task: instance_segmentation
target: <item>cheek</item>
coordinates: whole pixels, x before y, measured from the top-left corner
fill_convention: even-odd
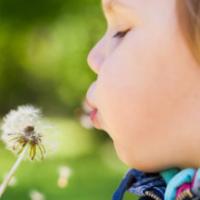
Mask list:
[[[148,132],[146,131],[156,134],[155,129],[158,124],[161,124],[161,120],[166,120],[167,113],[169,112],[169,107],[166,96],[160,88],[156,88],[158,85],[156,80],[154,79],[151,81],[148,79],[145,80],[132,77],[132,79],[127,79],[126,72],[120,72],[120,79],[116,73],[116,78],[103,76],[98,81],[98,94],[100,113],[101,111],[107,130],[111,135],[114,140],[119,140],[126,144],[145,139],[147,140],[156,135],[144,134]],[[141,74],[141,78],[145,76]]]
[[[177,88],[173,80],[173,71],[165,70],[168,67],[163,65],[164,61],[154,57],[148,54],[144,54],[144,50],[152,47],[148,45],[146,46],[141,42],[140,44],[136,44],[131,47],[124,45],[104,63],[98,77],[97,84],[97,97],[100,110],[106,124],[107,131],[108,131],[114,139],[129,140],[130,136],[134,137],[131,139],[136,139],[137,135],[142,139],[143,135],[142,132],[145,132],[155,129],[155,124],[159,123],[159,121],[166,119],[169,108],[171,105],[170,99],[173,95]]]
[[[165,84],[160,80],[160,84],[155,80],[150,81],[150,79],[142,80],[137,79],[137,83],[133,77],[132,80],[126,80],[125,72],[121,74],[120,78],[110,78],[106,76],[102,76],[99,80],[97,89],[98,93],[98,105],[105,124],[105,130],[111,137],[115,146],[116,151],[120,159],[127,165],[136,167],[143,170],[145,166],[150,168],[149,163],[144,163],[149,161],[149,156],[153,155],[155,159],[155,164],[157,160],[162,160],[162,156],[172,155],[171,150],[167,150],[174,140],[174,136],[167,134],[171,115],[172,115],[175,109],[169,99],[162,87],[160,88],[156,86]],[[163,154],[162,155],[158,149],[163,149]],[[164,153],[166,148],[168,153]]]

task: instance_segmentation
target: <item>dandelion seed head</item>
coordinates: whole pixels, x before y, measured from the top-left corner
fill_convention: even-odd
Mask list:
[[[35,156],[38,147],[43,157],[44,149],[42,145],[42,140],[44,128],[41,123],[41,111],[37,108],[34,107],[30,105],[25,105],[27,106],[19,106],[16,110],[12,110],[5,116],[3,120],[2,131],[2,139],[6,145],[8,149],[12,150],[15,153],[19,154],[27,144],[28,145],[30,146],[30,152],[29,154],[32,160]]]
[[[41,115],[41,111],[38,109],[32,106],[20,106],[16,109],[18,110],[11,110],[5,117],[4,116],[2,129],[3,133],[3,137],[9,136],[12,134],[23,134],[25,128],[29,126],[32,126],[36,128],[38,127],[38,123],[40,119]]]

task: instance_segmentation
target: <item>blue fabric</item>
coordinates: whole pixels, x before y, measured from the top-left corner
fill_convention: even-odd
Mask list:
[[[158,196],[163,200],[164,200],[164,196],[166,185],[165,181],[159,173],[147,173],[134,169],[132,169],[127,172],[113,196],[112,200],[122,200],[124,196],[126,191],[130,192],[141,197],[140,200],[148,199],[145,196],[145,191],[150,191],[157,195]]]
[[[184,183],[189,183],[191,182],[193,177],[195,173],[195,169],[191,168],[186,168],[188,169],[185,169],[176,174],[169,182],[166,189],[165,196],[165,200],[174,200],[176,196],[176,192],[178,187],[182,185]]]
[[[200,168],[198,168],[196,172],[196,175],[194,180],[194,184],[192,190],[192,191],[195,195],[200,197]]]

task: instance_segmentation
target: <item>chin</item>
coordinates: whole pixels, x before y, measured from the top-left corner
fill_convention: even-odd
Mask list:
[[[118,157],[121,161],[123,163],[127,166],[127,167],[136,169],[140,171],[152,173],[154,172],[158,172],[164,169],[164,167],[160,161],[159,164],[157,164],[151,160],[151,157],[148,157],[148,159],[143,159],[141,158],[143,157],[138,154],[134,155],[134,154],[131,155],[126,153],[126,152],[119,148],[119,146],[115,145],[115,149]]]
[[[141,162],[143,161],[139,162],[133,161],[123,160],[123,163],[127,165],[129,168],[133,168],[138,170],[141,171],[151,173],[159,172],[159,171],[163,170],[163,168],[150,164],[149,164],[145,162]]]
[[[114,144],[115,150],[118,157],[121,162],[124,163],[127,167],[132,168],[136,168],[136,166],[132,164],[135,163],[131,160],[133,159],[130,159],[130,154],[129,157],[125,150],[119,147],[121,146],[115,144],[117,143],[114,143]]]

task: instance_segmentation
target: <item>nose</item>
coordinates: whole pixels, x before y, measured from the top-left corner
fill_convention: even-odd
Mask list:
[[[97,74],[98,74],[103,61],[105,56],[103,51],[104,49],[103,44],[103,40],[102,40],[100,41],[96,44],[96,45],[89,53],[87,59],[88,64],[93,71]]]

